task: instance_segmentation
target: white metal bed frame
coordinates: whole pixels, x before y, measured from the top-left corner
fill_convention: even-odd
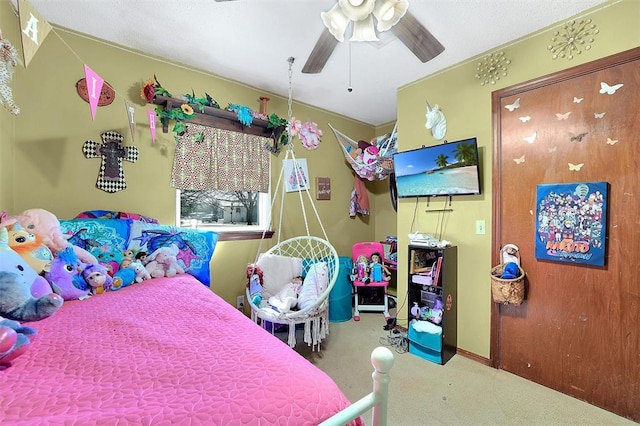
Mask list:
[[[390,379],[389,372],[394,362],[394,357],[392,351],[385,347],[378,347],[371,353],[371,362],[374,368],[372,376],[373,382],[373,391],[348,407],[321,423],[320,426],[342,426],[371,410],[372,410],[372,418],[371,425],[376,426],[387,426],[388,388]]]

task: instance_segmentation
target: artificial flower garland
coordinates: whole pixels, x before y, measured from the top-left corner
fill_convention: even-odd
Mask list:
[[[316,149],[321,141],[322,133],[315,122],[308,121],[304,123],[292,117],[291,123],[275,114],[267,115],[253,110],[246,106],[235,104],[229,104],[224,110],[235,112],[240,123],[246,126],[250,127],[254,119],[259,119],[269,122],[267,128],[285,127],[288,131],[282,133],[278,142],[282,145],[286,145],[289,141],[289,135],[298,137],[304,147],[309,150]],[[219,104],[206,92],[204,98],[196,98],[194,93],[182,95],[189,104],[184,104],[177,108],[168,109],[160,107],[155,108],[156,113],[160,118],[162,124],[166,125],[170,119],[177,121],[172,129],[176,134],[181,135],[187,130],[184,121],[193,118],[195,113],[192,104],[202,113],[205,106],[221,109]],[[148,103],[152,103],[156,96],[173,97],[170,93],[162,87],[155,76],[144,82],[141,88],[141,97]]]

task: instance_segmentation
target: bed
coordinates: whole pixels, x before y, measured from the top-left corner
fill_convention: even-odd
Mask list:
[[[15,360],[14,365],[0,372],[0,424],[83,424],[209,424],[316,425],[348,406],[349,402],[330,378],[283,342],[254,323],[191,276],[185,273],[176,277],[152,279],[114,292],[109,292],[84,300],[66,301],[61,309],[51,317],[29,325],[37,329],[38,334],[25,354]],[[358,417],[352,424],[364,424]]]

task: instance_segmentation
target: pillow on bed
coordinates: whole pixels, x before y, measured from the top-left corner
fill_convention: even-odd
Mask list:
[[[131,222],[133,221],[129,219],[74,219],[70,220],[60,220],[61,231],[67,240],[72,244],[86,250],[97,257],[102,253],[122,253],[126,250],[129,239]]]
[[[298,307],[301,309],[305,309],[313,305],[318,298],[318,296],[326,290],[328,285],[328,268],[326,262],[318,262],[309,266],[307,273],[303,282],[302,289],[298,298]]]
[[[131,219],[151,223],[159,223],[157,219],[145,216],[135,213],[124,212],[103,210],[91,210],[79,213],[75,218],[78,219],[83,218],[106,219]]]
[[[128,250],[143,251],[150,254],[161,247],[165,247],[175,244],[179,250],[177,257],[178,262],[186,272],[192,275],[205,285],[210,286],[210,263],[218,238],[218,234],[212,231],[208,231],[188,228],[182,228],[169,225],[163,225],[134,221],[131,225]]]
[[[272,254],[261,254],[255,264],[263,271],[263,299],[276,295],[280,289],[291,282],[292,278],[302,275],[302,258],[289,257]]]

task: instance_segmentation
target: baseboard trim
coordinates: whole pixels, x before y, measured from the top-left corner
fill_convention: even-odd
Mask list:
[[[475,361],[487,366],[492,367],[492,364],[490,359],[481,356],[471,352],[465,350],[460,348],[457,348],[457,354],[458,354],[464,357]]]

